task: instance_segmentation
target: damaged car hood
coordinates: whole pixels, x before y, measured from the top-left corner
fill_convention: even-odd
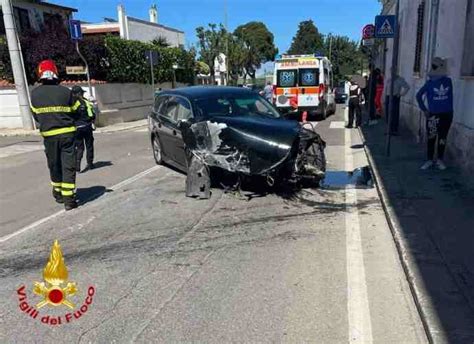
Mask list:
[[[222,168],[232,172],[240,172],[250,174],[264,174],[284,162],[290,154],[300,132],[300,126],[298,122],[259,116],[215,116],[208,120],[189,125],[182,130],[183,139],[188,149],[196,156],[208,165]]]

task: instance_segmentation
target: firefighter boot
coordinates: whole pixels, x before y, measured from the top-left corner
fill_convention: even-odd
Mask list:
[[[58,191],[54,189],[53,189],[52,193],[54,198],[56,202],[60,204],[64,203],[63,197],[60,191]]]
[[[74,196],[63,196],[65,209],[67,211],[77,208],[78,206],[77,202]]]

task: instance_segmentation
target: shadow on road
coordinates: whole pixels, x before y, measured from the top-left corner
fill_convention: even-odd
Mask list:
[[[81,188],[77,189],[77,192],[76,192],[79,205],[83,205],[89,202],[91,202],[97,199],[106,193],[114,191],[103,186],[93,186],[91,187],[85,188]]]

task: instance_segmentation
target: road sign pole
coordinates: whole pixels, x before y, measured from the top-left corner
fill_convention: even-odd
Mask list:
[[[400,31],[398,20],[399,16],[399,12],[400,0],[397,0],[396,8],[395,27],[395,32],[393,44],[392,60],[391,75],[390,89],[389,102],[389,107],[388,122],[386,140],[386,156],[390,156],[391,140],[392,130],[392,120],[394,113],[394,89],[395,79],[397,75],[398,67],[399,41],[399,29]]]
[[[155,89],[154,72],[154,66],[153,57],[153,53],[154,52],[150,51],[150,65],[151,75],[152,93],[153,97],[155,93]]]
[[[86,60],[79,50],[79,47],[78,40],[75,41],[76,45],[76,50],[78,54],[84,63],[86,67],[86,72],[87,80],[89,91],[89,97],[93,98],[92,89],[90,78],[90,76],[88,64]]]

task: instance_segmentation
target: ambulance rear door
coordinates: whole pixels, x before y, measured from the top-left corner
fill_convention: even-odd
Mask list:
[[[298,68],[284,68],[276,70],[276,87],[275,91],[276,95],[275,105],[281,108],[286,107],[290,107],[290,102],[291,98],[297,97],[298,93],[297,85],[298,73]]]
[[[314,66],[301,66],[299,69],[299,78],[298,107],[317,107],[319,104],[319,97],[320,71],[318,67],[313,65]]]

